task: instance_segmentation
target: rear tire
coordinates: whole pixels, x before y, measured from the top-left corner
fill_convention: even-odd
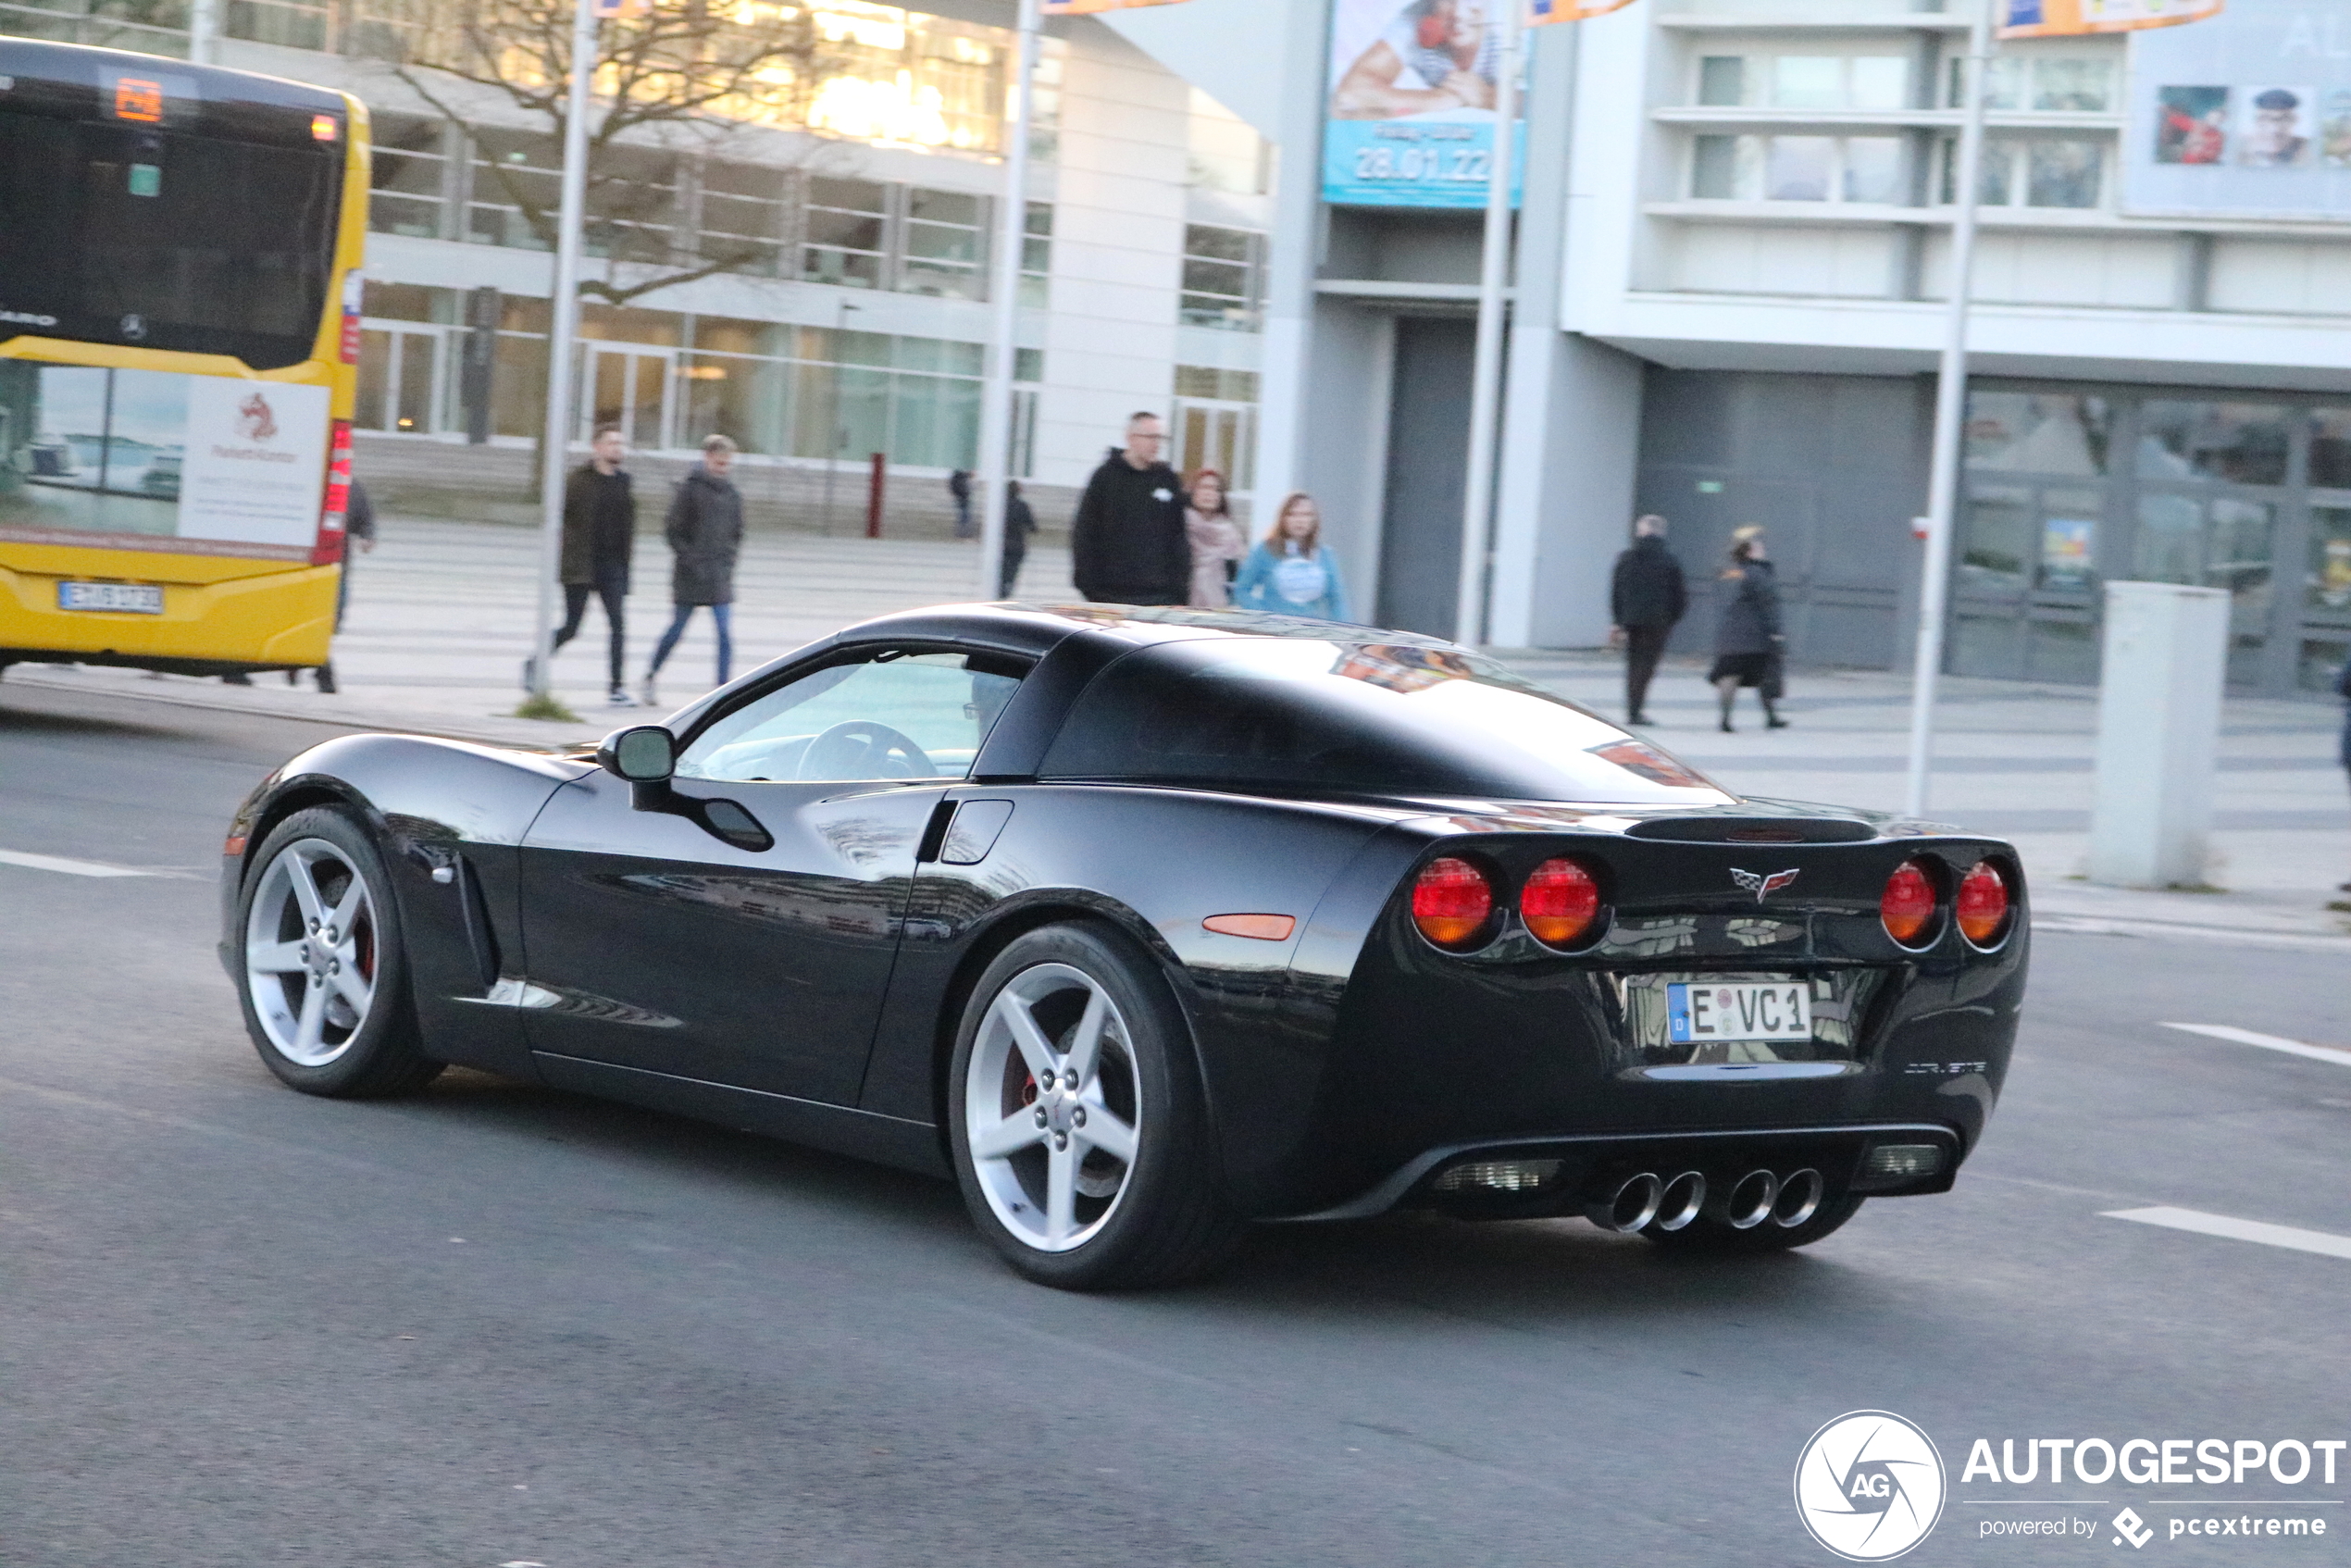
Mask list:
[[[246,1027],[264,1063],[280,1080],[302,1092],[333,1098],[381,1098],[415,1092],[440,1074],[444,1065],[425,1056],[411,993],[403,927],[387,870],[369,835],[347,811],[322,807],[297,812],[274,828],[252,860],[238,903],[239,989]]]
[[[1186,1021],[1158,967],[1125,938],[1098,927],[1072,924],[1046,927],[1014,940],[980,976],[959,1028],[947,1082],[950,1142],[956,1176],[975,1224],[1015,1270],[1037,1283],[1075,1290],[1130,1289],[1195,1279],[1228,1259],[1246,1229],[1216,1190],[1214,1150]]]
[[[1668,1232],[1646,1230],[1640,1234],[1668,1251],[1695,1255],[1735,1256],[1769,1253],[1806,1246],[1822,1239],[1837,1230],[1856,1213],[1865,1200],[1850,1193],[1822,1203],[1803,1224],[1786,1228],[1768,1222],[1742,1231],[1710,1216],[1701,1216],[1681,1230]]]

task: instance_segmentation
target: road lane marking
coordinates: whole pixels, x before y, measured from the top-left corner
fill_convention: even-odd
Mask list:
[[[161,873],[93,862],[20,852],[0,851],[0,864],[12,865],[26,868],[93,877],[153,877]]]
[[[2351,1260],[2351,1237],[2201,1213],[2179,1208],[2158,1206],[2105,1213],[2100,1216]]]
[[[2283,1038],[2256,1032],[2231,1026],[2165,1022],[2161,1027],[2222,1040],[2269,1050],[2342,1065],[2351,1065],[2351,1050],[2309,1044]]]

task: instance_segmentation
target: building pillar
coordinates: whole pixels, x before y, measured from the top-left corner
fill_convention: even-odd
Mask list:
[[[1311,392],[1316,276],[1319,270],[1323,220],[1319,154],[1325,109],[1325,61],[1328,0],[1291,0],[1278,10],[1283,29],[1284,78],[1293,88],[1281,101],[1275,230],[1268,255],[1254,492],[1270,507],[1300,484],[1305,469],[1305,404]]]

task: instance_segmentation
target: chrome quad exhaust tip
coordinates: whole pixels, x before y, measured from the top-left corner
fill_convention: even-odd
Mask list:
[[[1706,1217],[1739,1232],[1752,1229],[1772,1218],[1781,1188],[1780,1179],[1769,1169],[1752,1168],[1706,1201],[1704,1210]]]
[[[1654,1229],[1662,1232],[1673,1232],[1683,1229],[1698,1218],[1704,1206],[1708,1188],[1704,1174],[1688,1169],[1664,1180],[1659,1208],[1651,1223]]]
[[[1806,1224],[1819,1209],[1825,1195],[1825,1181],[1819,1170],[1807,1167],[1794,1172],[1780,1180],[1768,1216],[1776,1226],[1792,1229]]]
[[[1653,1172],[1643,1172],[1623,1177],[1590,1200],[1585,1206],[1585,1216],[1599,1229],[1620,1234],[1639,1232],[1657,1217],[1663,1199],[1665,1184]]]

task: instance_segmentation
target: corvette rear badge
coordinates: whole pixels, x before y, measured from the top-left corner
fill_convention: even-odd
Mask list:
[[[1736,886],[1754,892],[1759,905],[1770,894],[1792,885],[1800,872],[1794,868],[1765,875],[1734,867],[1730,874]]]

